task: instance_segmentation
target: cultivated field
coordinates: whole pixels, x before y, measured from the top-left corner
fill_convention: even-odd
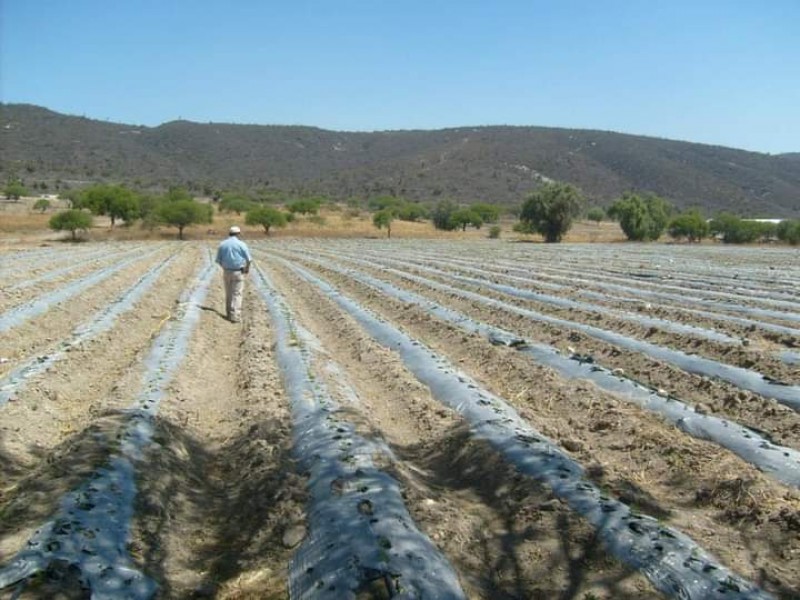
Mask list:
[[[134,240],[0,250],[0,598],[251,598],[712,599],[800,598],[800,252],[788,249],[618,244],[527,244],[498,240],[251,240],[257,266],[248,277],[243,324],[225,321],[220,274],[212,262],[214,243]]]

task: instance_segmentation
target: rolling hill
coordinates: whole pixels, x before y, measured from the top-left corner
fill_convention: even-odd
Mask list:
[[[30,186],[38,183],[78,185],[95,181],[122,181],[148,189],[183,184],[197,191],[222,188],[274,189],[290,194],[320,193],[337,197],[395,194],[415,199],[451,198],[463,202],[480,201],[517,205],[543,180],[567,181],[580,187],[592,203],[605,205],[626,190],[651,191],[667,198],[678,207],[701,206],[708,214],[726,209],[746,216],[800,217],[800,153],[771,155],[715,146],[602,131],[533,127],[489,126],[423,131],[340,132],[300,126],[245,125],[175,121],[152,127],[107,122],[58,113],[32,105],[2,104],[0,110],[0,177],[19,176]]]

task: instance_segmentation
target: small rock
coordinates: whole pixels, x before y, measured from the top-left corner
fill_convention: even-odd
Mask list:
[[[624,376],[625,371],[621,368],[616,368],[611,371],[612,375],[619,376]]]
[[[578,452],[583,450],[584,446],[583,441],[572,439],[562,441],[561,445],[567,450],[571,452]]]
[[[306,535],[306,528],[302,525],[296,525],[289,528],[283,533],[282,542],[284,546],[289,549],[293,548],[300,544]]]
[[[695,407],[695,412],[700,415],[706,415],[710,413],[710,408],[706,405],[702,403],[698,403]]]

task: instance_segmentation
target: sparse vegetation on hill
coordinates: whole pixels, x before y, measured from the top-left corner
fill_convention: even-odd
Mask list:
[[[158,191],[180,184],[196,195],[218,198],[221,189],[248,189],[261,199],[323,195],[341,200],[386,195],[433,203],[446,198],[463,205],[479,202],[517,206],[543,183],[556,180],[580,187],[593,205],[605,206],[626,191],[651,192],[667,199],[677,208],[700,207],[709,215],[726,210],[746,217],[800,217],[800,160],[796,154],[774,156],[721,147],[606,132],[535,127],[468,127],[431,131],[400,131],[365,133],[327,131],[310,127],[208,124],[179,121],[153,127],[118,124],[65,115],[30,105],[1,105],[3,155],[0,161],[1,180],[18,177],[27,187],[57,191],[99,183],[124,183],[135,189]]]

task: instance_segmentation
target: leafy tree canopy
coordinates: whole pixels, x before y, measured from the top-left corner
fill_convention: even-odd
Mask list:
[[[269,231],[271,227],[284,227],[287,223],[287,214],[271,206],[256,206],[248,210],[245,219],[246,224],[251,225],[259,225],[264,227],[265,234],[269,236]]]
[[[453,221],[451,217],[458,207],[451,200],[440,200],[435,206],[431,213],[431,217],[433,224],[436,229],[450,231],[454,230],[457,226]]]
[[[91,215],[78,209],[70,209],[59,213],[50,218],[49,227],[56,231],[70,231],[72,235],[72,239],[76,240],[76,232],[79,230],[86,230],[92,226],[92,219]]]
[[[792,245],[796,245],[800,244],[800,220],[784,220],[777,225],[776,234],[779,239]]]
[[[288,205],[287,209],[290,213],[303,215],[310,214],[314,215],[318,213],[321,203],[318,199],[309,198],[309,199],[296,200]]]
[[[135,220],[139,215],[139,199],[133,191],[123,186],[96,185],[85,189],[79,196],[78,207],[87,208],[94,214],[109,216],[112,228],[118,219],[128,222]]]
[[[165,201],[160,204],[158,208],[158,215],[161,221],[167,224],[178,228],[178,235],[179,239],[183,239],[183,231],[185,227],[194,224],[211,223],[213,216],[213,207],[209,204],[201,204],[191,199],[180,199],[172,201]]]
[[[375,213],[373,217],[373,225],[379,229],[386,227],[387,229],[387,237],[391,238],[391,224],[395,216],[391,208],[385,208]]]
[[[219,203],[219,210],[222,212],[234,212],[239,215],[250,210],[253,206],[253,202],[245,197],[237,195],[232,196],[225,196]]]
[[[670,222],[667,230],[670,236],[676,239],[685,238],[690,242],[698,241],[708,236],[709,232],[709,226],[706,220],[698,210],[689,210],[674,217]]]
[[[450,218],[454,228],[461,228],[464,232],[469,224],[477,229],[479,229],[483,224],[483,220],[479,212],[473,209],[473,207],[464,207],[456,209],[451,215]]]
[[[42,213],[46,212],[50,208],[51,204],[49,200],[45,198],[40,198],[34,203],[33,208],[34,210],[38,210]]]
[[[19,200],[22,196],[27,196],[29,192],[21,182],[17,181],[9,181],[4,190],[4,194],[7,199]]]
[[[573,220],[580,214],[584,200],[580,192],[574,187],[568,184],[556,183],[547,183],[529,197],[523,205],[520,215],[520,223],[530,231],[541,234],[548,243],[560,242],[564,234],[571,228]]]
[[[471,209],[480,216],[481,220],[485,223],[496,223],[500,217],[501,211],[500,207],[489,203],[479,202],[470,206]]]
[[[722,239],[723,243],[731,243],[735,244],[752,243],[760,240],[764,240],[777,235],[777,226],[771,223],[746,220],[729,213],[721,213],[717,217],[712,220],[709,225],[711,233],[717,235]]]
[[[667,201],[655,195],[647,195],[643,196],[632,193],[625,193],[622,197],[614,202],[607,212],[610,217],[619,221],[621,227],[627,238],[632,241],[645,241],[658,239],[668,224],[671,208]]]
[[[606,214],[602,208],[598,207],[593,207],[588,210],[587,215],[587,219],[595,222],[600,223],[605,218]]]

